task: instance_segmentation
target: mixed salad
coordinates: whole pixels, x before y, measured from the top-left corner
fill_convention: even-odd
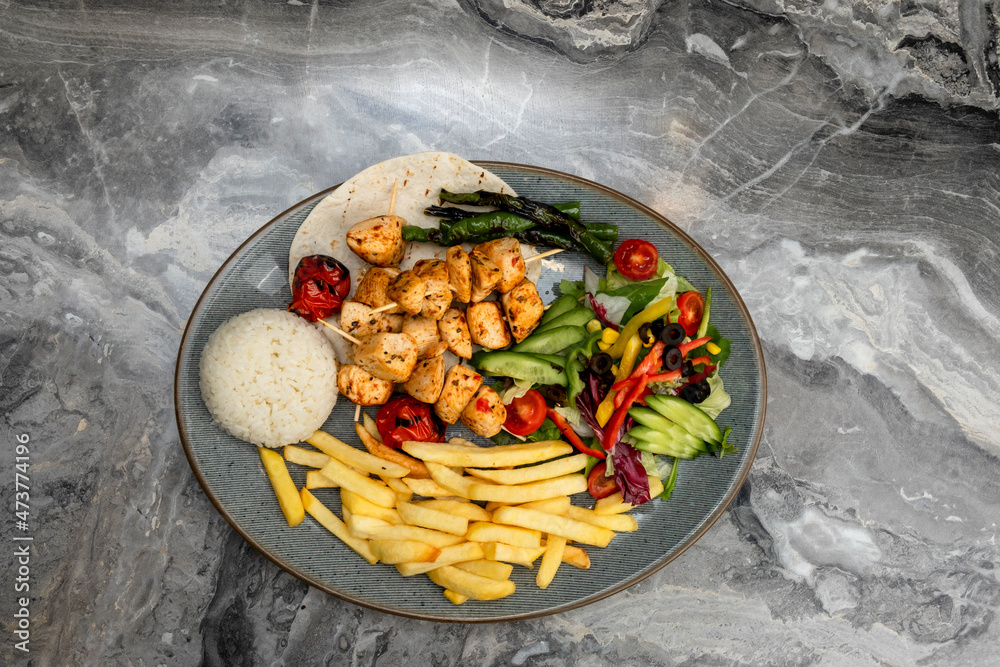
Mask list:
[[[730,344],[711,322],[711,287],[703,294],[662,259],[654,245],[645,240],[629,239],[620,244],[603,277],[586,267],[582,281],[561,281],[559,297],[548,307],[532,334],[508,350],[481,350],[472,357],[471,364],[484,375],[503,379],[502,399],[508,412],[503,431],[491,438],[500,445],[520,440],[537,441],[565,438],[589,458],[587,470],[590,494],[599,499],[620,491],[625,502],[635,505],[651,500],[650,475],[664,482],[660,498],[669,499],[678,473],[677,459],[707,455],[721,457],[736,450],[727,441],[731,428],[721,429],[714,419],[732,402],[719,373],[729,356]]]

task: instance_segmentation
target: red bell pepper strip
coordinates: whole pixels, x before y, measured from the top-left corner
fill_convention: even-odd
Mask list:
[[[648,378],[648,375],[641,375],[634,387],[629,391],[621,406],[616,410],[605,429],[605,438],[603,444],[606,451],[611,449],[619,440],[618,433],[624,422],[629,410],[646,387]]]
[[[682,373],[682,369],[675,370],[661,373],[647,375],[647,383],[656,382],[672,382],[680,379]],[[631,387],[638,381],[637,378],[629,378],[612,385],[612,389],[619,392],[616,397],[621,394],[621,390]]]
[[[660,368],[662,360],[662,356],[666,346],[663,341],[657,341],[652,347],[644,359],[637,365],[629,376],[629,379],[636,379],[643,375],[652,373]]]
[[[711,363],[711,358],[707,356],[701,356],[694,359],[688,361],[693,365],[705,364],[707,365]]]
[[[678,347],[681,352],[683,357],[687,356],[688,352],[702,346],[711,341],[711,336],[705,336],[690,341],[690,342],[681,344]]]
[[[606,459],[606,455],[604,451],[594,449],[586,445],[561,414],[560,414],[550,407],[547,411],[547,415],[562,433],[580,452],[599,459]]]

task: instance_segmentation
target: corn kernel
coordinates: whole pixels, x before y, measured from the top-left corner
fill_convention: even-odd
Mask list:
[[[586,324],[586,329],[589,333],[593,333],[602,329],[602,325],[599,319],[593,319]]]
[[[721,352],[721,348],[713,342],[709,342],[706,346],[707,351],[712,355],[716,355]]]
[[[611,348],[612,344],[610,343],[606,343],[603,341],[598,341],[597,345],[600,350],[602,351],[606,351]]]
[[[614,330],[609,327],[603,330],[602,334],[601,341],[610,345],[615,343],[619,337],[619,332]]]

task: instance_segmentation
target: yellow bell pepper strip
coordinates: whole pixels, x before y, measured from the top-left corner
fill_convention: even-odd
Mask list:
[[[622,357],[627,343],[643,324],[660,319],[668,313],[673,303],[673,297],[667,297],[652,304],[631,318],[621,330],[617,341],[606,351],[615,359]]]
[[[630,376],[642,345],[640,338],[637,333],[628,340],[615,377],[617,383]],[[603,428],[614,413],[615,390],[611,390],[602,401],[595,414],[596,419]]]

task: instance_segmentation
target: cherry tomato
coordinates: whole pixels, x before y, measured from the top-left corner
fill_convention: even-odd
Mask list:
[[[637,281],[649,279],[655,274],[658,261],[658,252],[654,245],[645,240],[637,239],[630,239],[623,242],[619,247],[614,256],[614,263],[619,272],[628,279]]]
[[[677,306],[680,311],[678,322],[684,328],[685,332],[688,336],[695,336],[701,323],[704,311],[704,300],[698,291],[690,291],[681,294],[677,301]]]
[[[376,426],[386,446],[398,449],[404,441],[445,442],[445,426],[433,411],[429,405],[409,396],[400,396],[391,400],[380,409],[376,417]]]
[[[293,301],[286,309],[290,312],[295,313],[312,322],[326,318],[339,311],[350,290],[350,274],[346,266],[334,258],[323,255],[314,255],[302,258],[297,265],[292,285]]]
[[[594,466],[588,477],[588,490],[595,499],[600,499],[611,495],[616,492],[618,488],[613,477],[609,477],[605,476],[607,466],[605,462],[600,462]]]
[[[507,415],[504,427],[513,434],[520,436],[526,436],[534,432],[539,428],[546,418],[547,408],[544,397],[538,390],[530,389],[524,396],[514,399],[510,404],[506,405]]]

